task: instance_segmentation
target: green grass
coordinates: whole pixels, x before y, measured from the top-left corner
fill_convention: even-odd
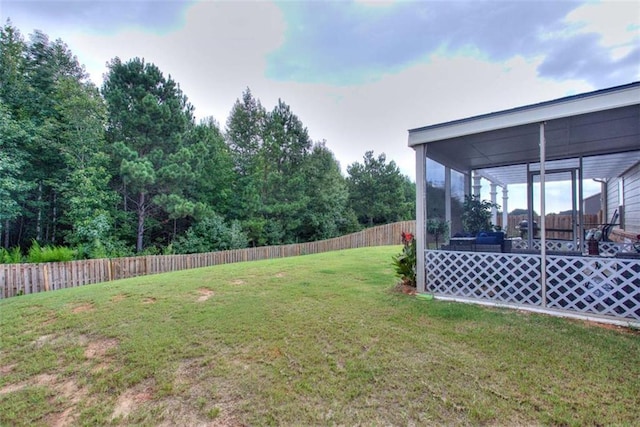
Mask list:
[[[217,425],[476,425],[483,424],[636,425],[640,423],[640,336],[632,331],[607,328],[546,316],[417,298],[394,291],[396,281],[390,260],[400,247],[381,247],[204,268],[0,300],[0,425],[132,425],[188,425],[213,423]]]

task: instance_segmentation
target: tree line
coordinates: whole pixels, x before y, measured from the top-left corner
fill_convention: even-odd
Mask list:
[[[189,253],[254,246],[283,244],[331,238],[367,227],[415,217],[415,186],[385,154],[364,153],[363,162],[350,164],[344,177],[337,160],[324,141],[312,141],[305,126],[282,99],[268,111],[248,87],[232,106],[224,130],[212,117],[196,121],[193,107],[177,82],[154,65],[138,57],[124,62],[116,57],[109,62],[102,86],[97,88],[63,40],[50,41],[47,35],[37,30],[26,40],[9,21],[0,29],[0,235],[2,248],[27,248],[36,242],[40,245],[62,245],[76,249],[77,257],[121,256],[136,253]]]

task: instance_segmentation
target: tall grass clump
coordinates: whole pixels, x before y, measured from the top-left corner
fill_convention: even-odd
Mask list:
[[[20,247],[15,247],[8,250],[4,248],[0,248],[0,263],[8,264],[15,263],[21,263],[23,258]]]
[[[36,241],[34,239],[27,255],[27,262],[32,263],[59,262],[71,261],[74,260],[75,251],[70,248],[62,246],[55,246],[47,245],[43,247]]]

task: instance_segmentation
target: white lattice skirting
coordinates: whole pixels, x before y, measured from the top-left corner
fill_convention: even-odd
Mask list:
[[[426,279],[427,291],[436,295],[471,298],[552,308],[561,310],[610,316],[617,318],[640,320],[640,260],[593,257],[547,255],[546,305],[543,304],[540,280],[541,256],[533,254],[519,254],[445,251],[426,251]]]
[[[622,253],[629,252],[634,253],[635,251],[633,244],[628,242],[624,243],[618,242],[598,242],[599,250],[600,254],[607,255],[614,255],[618,253]],[[588,250],[586,243],[582,244],[578,243],[576,246],[573,241],[561,240],[547,240],[545,245],[547,250],[554,251],[574,251],[578,250],[584,252]],[[512,240],[512,245],[513,249],[528,249],[528,240]],[[539,251],[542,245],[540,240],[533,240],[533,249]]]

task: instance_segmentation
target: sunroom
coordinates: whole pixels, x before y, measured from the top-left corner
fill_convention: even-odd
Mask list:
[[[615,323],[640,325],[640,249],[637,242],[640,231],[640,81],[625,85],[488,114],[409,130],[409,146],[415,150],[417,195],[416,212],[417,284],[419,292],[432,294],[438,298],[513,307]],[[465,210],[482,201],[493,228],[484,230],[466,230]]]

